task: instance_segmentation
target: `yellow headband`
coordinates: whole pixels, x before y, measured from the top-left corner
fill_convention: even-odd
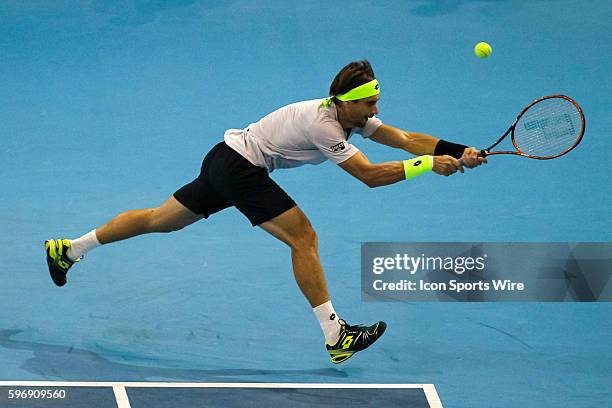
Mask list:
[[[332,98],[334,97],[341,101],[349,101],[367,98],[373,96],[380,94],[380,86],[378,81],[375,79],[371,81],[354,88],[347,92],[343,94],[339,95],[331,96],[327,98],[323,101],[323,106],[330,106]]]
[[[373,96],[380,94],[380,86],[378,81],[375,79],[371,81],[352,89],[344,94],[335,96],[338,100],[343,101],[349,101],[367,98]]]

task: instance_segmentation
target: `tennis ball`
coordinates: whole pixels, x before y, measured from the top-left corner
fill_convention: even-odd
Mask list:
[[[480,58],[485,58],[489,56],[492,52],[492,48],[488,43],[484,42],[480,42],[475,45],[474,50],[475,55]]]

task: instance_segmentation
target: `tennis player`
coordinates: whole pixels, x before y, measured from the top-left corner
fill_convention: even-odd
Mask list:
[[[297,284],[313,309],[323,331],[327,350],[333,363],[340,363],[373,344],[385,331],[386,325],[382,320],[369,326],[350,325],[340,318],[332,305],[318,251],[317,235],[307,217],[288,194],[270,178],[269,174],[276,169],[292,168],[307,164],[319,164],[329,159],[371,188],[397,183],[430,171],[445,176],[477,166],[487,161],[478,157],[478,150],[449,142],[421,133],[409,132],[384,124],[377,118],[380,87],[369,61],[350,62],[336,76],[331,85],[328,98],[298,102],[282,107],[243,129],[230,129],[225,132],[224,139],[210,150],[203,161],[200,176],[179,189],[159,207],[123,212],[104,225],[74,240],[63,239],[45,241],[46,257],[51,277],[57,286],[66,285],[68,271],[74,263],[80,261],[86,252],[96,247],[147,233],[176,231],[233,205],[247,217],[253,226],[258,226],[290,247],[294,274]],[[356,133],[375,142],[406,151],[418,157],[401,161],[374,164],[348,140]]]

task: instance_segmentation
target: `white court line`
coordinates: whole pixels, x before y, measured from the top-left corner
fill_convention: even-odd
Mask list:
[[[131,408],[125,387],[120,385],[113,385],[113,390],[116,400],[118,408]]]
[[[430,407],[431,408],[443,408],[442,404],[436,389],[434,385],[432,384],[425,384],[423,388],[428,402]]]
[[[442,404],[434,384],[359,384],[353,383],[349,384],[327,383],[219,383],[189,383],[167,382],[73,382],[51,381],[0,381],[0,386],[39,386],[68,387],[112,387],[118,404],[118,408],[130,408],[126,388],[134,387],[139,388],[344,388],[381,389],[388,388],[399,389],[403,388],[414,389],[423,389],[428,402],[431,408],[443,408]]]
[[[235,382],[227,383],[190,383],[168,382],[78,382],[56,381],[0,381],[0,386],[43,386],[66,387],[109,387],[116,386],[146,388],[146,387],[173,388],[177,387],[202,388],[310,388],[420,388],[433,387],[433,384],[374,384],[370,383],[366,384],[352,383],[343,384],[339,383],[239,383]],[[432,392],[436,392],[434,387]]]

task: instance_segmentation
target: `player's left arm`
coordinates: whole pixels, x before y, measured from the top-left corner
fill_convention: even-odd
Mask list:
[[[465,167],[472,168],[486,162],[486,159],[478,157],[479,150],[475,148],[448,142],[427,134],[415,132],[410,132],[385,124],[381,124],[373,134],[369,138],[378,143],[395,148],[399,148],[415,155],[449,155],[457,159],[461,159]]]

